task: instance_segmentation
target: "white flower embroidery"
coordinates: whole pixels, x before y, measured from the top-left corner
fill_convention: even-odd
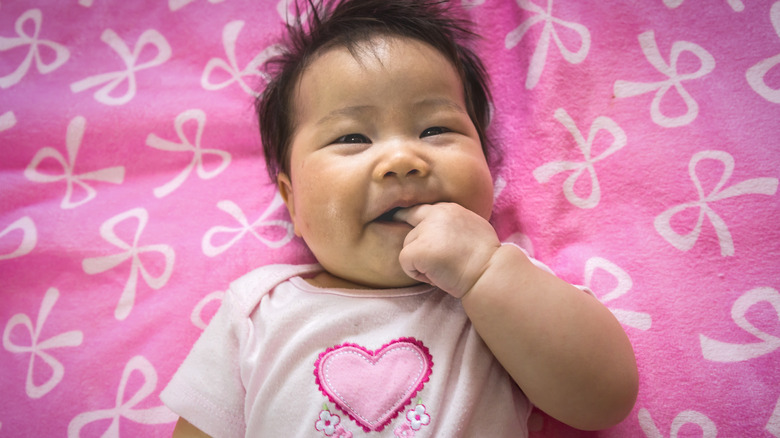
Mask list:
[[[408,411],[406,417],[412,429],[416,431],[421,429],[423,425],[424,426],[430,424],[430,416],[426,413],[426,409],[424,405],[418,404],[416,407]]]
[[[394,435],[399,438],[412,438],[416,435],[415,431],[408,422],[405,422],[394,429]]]
[[[322,432],[327,436],[333,436],[335,432],[337,427],[341,420],[339,416],[331,413],[327,410],[323,410],[320,412],[319,419],[315,423],[315,430]]]

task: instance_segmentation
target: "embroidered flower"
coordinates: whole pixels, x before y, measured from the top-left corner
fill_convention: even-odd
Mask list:
[[[397,427],[394,431],[395,436],[401,438],[411,438],[415,436],[415,432],[412,427],[409,423],[404,423]]]
[[[340,416],[331,414],[328,410],[324,410],[320,412],[319,419],[315,423],[315,428],[316,430],[324,433],[328,437],[332,436],[336,433],[338,424],[340,423]],[[338,427],[339,434],[335,436],[345,436],[344,429],[340,427]]]
[[[336,427],[336,428],[334,436],[336,438],[352,438],[353,434],[349,431],[346,430],[340,425]]]
[[[419,430],[422,426],[430,424],[430,416],[426,413],[426,409],[424,405],[419,404],[413,409],[408,411],[406,416],[412,429],[415,431]]]

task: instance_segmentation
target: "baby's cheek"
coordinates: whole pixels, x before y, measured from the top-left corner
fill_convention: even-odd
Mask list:
[[[463,205],[470,210],[487,220],[489,220],[492,214],[494,192],[492,182],[492,180],[488,181],[483,179],[482,181],[474,181],[470,189],[467,193],[466,199]]]

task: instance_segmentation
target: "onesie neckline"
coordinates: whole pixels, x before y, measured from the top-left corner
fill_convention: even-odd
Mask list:
[[[289,279],[290,283],[297,288],[308,293],[334,295],[357,298],[395,298],[412,296],[424,294],[434,290],[436,287],[428,284],[421,284],[404,288],[380,289],[357,289],[335,288],[323,288],[312,285],[300,276],[296,276]]]

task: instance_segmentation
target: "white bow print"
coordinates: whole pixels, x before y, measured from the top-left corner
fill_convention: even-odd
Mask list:
[[[106,29],[101,36],[101,40],[110,46],[121,58],[125,65],[125,70],[95,75],[71,84],[71,91],[75,93],[106,83],[107,84],[95,92],[94,96],[96,100],[107,105],[122,105],[132,100],[136,92],[136,82],[135,73],[139,71],[160,65],[168,60],[171,56],[171,48],[166,39],[157,30],[149,29],[142,33],[132,53],[126,43],[111,29]],[[154,46],[157,52],[154,58],[142,64],[137,64],[141,54],[147,45]],[[111,96],[111,92],[126,80],[128,81],[127,91],[124,95],[116,97]]]
[[[17,122],[16,117],[13,111],[8,111],[0,115],[0,132],[10,129],[15,126]]]
[[[640,46],[649,63],[669,79],[653,83],[642,83],[617,80],[614,85],[614,93],[617,98],[631,97],[657,90],[651,104],[651,118],[658,125],[666,128],[684,126],[695,120],[699,112],[698,104],[682,86],[682,81],[699,78],[711,72],[715,66],[715,61],[711,54],[697,44],[685,41],[677,41],[672,46],[669,65],[664,60],[657,45],[653,31],[649,31],[639,35]],[[687,110],[685,114],[675,117],[668,117],[661,112],[659,104],[671,87],[674,87],[686,105]],[[697,72],[680,74],[677,70],[677,65],[680,55],[685,52],[689,52],[698,58],[701,64]]]
[[[704,217],[707,216],[715,229],[720,243],[721,255],[726,256],[734,256],[734,244],[726,223],[710,208],[709,203],[728,198],[748,194],[757,194],[772,195],[776,193],[778,185],[778,178],[756,178],[741,182],[724,189],[722,188],[730,178],[734,169],[734,158],[726,152],[710,150],[698,152],[691,159],[689,163],[689,174],[699,196],[699,200],[686,203],[670,208],[655,218],[654,225],[657,232],[676,248],[682,251],[688,251],[693,247],[700,234]],[[696,173],[696,164],[705,159],[718,160],[725,166],[719,181],[710,193],[705,195],[700,181]],[[699,214],[696,225],[690,233],[681,236],[671,228],[671,220],[673,216],[689,208],[699,208]]]
[[[767,333],[750,323],[747,315],[751,308],[760,303],[768,303],[773,309],[777,318],[770,318],[775,321],[780,317],[780,292],[770,287],[758,287],[747,292],[736,300],[731,309],[731,316],[736,325],[760,340],[760,342],[738,344],[719,341],[702,334],[699,337],[703,357],[708,360],[718,362],[739,362],[749,360],[772,353],[780,349],[780,337]],[[778,399],[775,408],[768,421],[765,430],[780,438],[780,399]]]
[[[540,183],[546,183],[555,175],[561,172],[574,171],[564,182],[563,189],[565,197],[574,205],[580,208],[587,209],[593,208],[600,202],[600,186],[595,171],[594,164],[613,154],[625,146],[627,142],[626,134],[612,119],[602,116],[595,119],[591,126],[586,140],[572,119],[564,109],[560,108],[555,111],[555,117],[571,134],[585,158],[584,162],[557,161],[544,164],[533,171],[534,178]],[[606,130],[613,136],[614,140],[610,146],[598,156],[592,157],[592,147],[596,134],[601,130]],[[581,198],[574,192],[574,186],[577,180],[586,169],[591,177],[591,192],[587,198]]]
[[[677,415],[672,422],[671,429],[670,438],[677,438],[680,431],[684,425],[689,424],[698,426],[702,432],[701,438],[715,438],[717,435],[717,428],[714,422],[705,415],[699,412],[691,410],[686,410]],[[646,408],[641,408],[638,413],[638,417],[640,425],[644,433],[647,438],[663,438],[664,436],[659,430],[655,424],[649,412]]]
[[[234,202],[227,200],[220,201],[216,206],[221,210],[231,215],[242,226],[236,227],[216,226],[208,230],[202,240],[202,250],[205,255],[213,257],[227,250],[247,233],[251,234],[267,246],[271,248],[279,248],[288,243],[293,238],[293,228],[290,222],[282,220],[266,220],[269,216],[284,204],[280,195],[276,193],[271,203],[256,222],[250,225],[244,213]],[[276,240],[267,239],[258,233],[254,228],[278,228],[285,234]],[[215,246],[212,242],[215,236],[222,233],[236,234],[231,240],[221,246]]]
[[[108,242],[125,251],[120,253],[103,257],[87,258],[82,261],[82,267],[85,272],[92,275],[104,272],[117,266],[129,259],[131,260],[130,274],[115,310],[115,319],[124,320],[129,314],[134,304],[136,290],[139,272],[149,287],[157,291],[166,284],[172,273],[175,256],[174,250],[168,245],[158,244],[139,247],[139,241],[148,221],[148,212],[142,208],[135,208],[112,218],[103,223],[100,228],[100,234]],[[157,277],[152,276],[145,268],[141,260],[140,255],[148,252],[157,252],[163,255],[165,259],[164,271]],[[138,223],[132,243],[127,243],[116,235],[114,229],[116,225],[128,219],[136,219]]]
[[[151,395],[157,385],[157,374],[152,364],[142,356],[134,356],[126,365],[123,371],[116,398],[116,406],[112,409],[98,410],[79,414],[68,424],[67,438],[78,438],[83,427],[90,423],[102,420],[111,419],[109,427],[101,436],[105,438],[119,438],[120,424],[120,419],[125,418],[137,423],[146,424],[161,424],[175,422],[179,418],[164,405],[143,409],[135,409],[135,407]],[[131,375],[135,371],[140,372],[143,378],[143,385],[125,402],[125,391]]]
[[[503,191],[506,187],[507,185],[507,181],[502,177],[504,176],[498,175],[494,184],[494,189],[493,198],[494,202],[498,199]]]
[[[746,77],[747,81],[753,90],[767,100],[773,103],[780,103],[780,89],[774,89],[768,86],[764,79],[768,72],[773,68],[780,65],[780,54],[779,54],[763,60],[748,69],[746,73]],[[770,9],[770,19],[773,25],[775,31],[780,39],[780,2],[775,2]]]
[[[26,392],[29,397],[36,399],[44,396],[60,383],[64,376],[64,367],[61,362],[45,351],[53,348],[74,347],[81,345],[83,338],[82,332],[76,330],[59,334],[43,341],[39,341],[43,327],[59,296],[59,291],[55,288],[49,288],[44,296],[34,328],[31,319],[25,314],[17,314],[11,317],[6,326],[3,335],[3,347],[11,353],[31,353],[26,380]],[[35,357],[40,357],[52,370],[51,375],[47,381],[40,385],[36,385],[33,375],[35,367]],[[28,331],[31,341],[30,345],[17,345],[11,339],[11,334],[16,326],[22,326]]]
[[[208,323],[203,318],[203,311],[206,306],[213,301],[221,302],[225,293],[221,291],[216,291],[209,294],[199,301],[193,309],[190,316],[190,321],[197,327],[203,330],[207,327]]]
[[[194,1],[196,0],[169,0],[168,2],[169,8],[171,11],[175,11],[181,8]],[[214,4],[223,2],[225,0],[209,0],[209,4],[210,3]]]
[[[759,287],[749,291],[735,301],[731,311],[731,317],[740,328],[761,340],[761,342],[741,344],[728,343],[715,340],[700,334],[700,341],[703,357],[708,360],[719,362],[736,362],[748,360],[771,353],[780,348],[780,337],[764,332],[750,323],[746,315],[751,307],[764,301],[773,307],[778,318],[780,318],[780,292],[770,287]]]
[[[595,290],[592,286],[593,277],[597,270],[603,270],[612,276],[617,280],[617,284],[613,290],[598,298],[605,304],[627,293],[632,288],[633,284],[631,277],[621,268],[612,262],[600,257],[592,257],[585,263],[585,274],[584,285],[590,289]],[[608,308],[613,313],[620,323],[642,330],[647,330],[651,327],[652,321],[650,314],[619,309]]]
[[[780,397],[776,404],[773,412],[765,427],[765,429],[774,436],[780,438]]]
[[[25,177],[32,181],[42,183],[49,183],[66,180],[67,187],[65,196],[60,205],[64,209],[72,209],[92,200],[96,195],[96,190],[83,180],[91,180],[118,184],[122,183],[124,176],[124,167],[118,166],[80,174],[75,174],[75,164],[84,134],[86,121],[84,117],[76,116],[68,125],[66,136],[66,148],[68,156],[67,161],[58,150],[50,147],[45,147],[38,151],[24,172]],[[63,170],[62,174],[56,175],[38,172],[38,168],[42,162],[48,158],[53,159],[59,163]],[[74,184],[80,187],[86,192],[86,196],[78,201],[72,201]]]
[[[194,154],[193,159],[187,167],[176,177],[171,181],[160,187],[154,189],[154,195],[159,198],[166,196],[182,185],[193,169],[197,166],[197,175],[203,179],[210,179],[221,173],[229,164],[231,160],[231,155],[225,151],[213,149],[201,149],[201,141],[207,115],[202,110],[192,109],[179,114],[174,121],[175,129],[181,143],[175,143],[161,138],[153,134],[149,134],[146,140],[146,144],[151,147],[162,150],[178,152],[190,152]],[[218,167],[210,171],[206,170],[203,163],[203,156],[208,154],[217,156],[221,159]],[[194,144],[185,136],[183,125],[189,121],[196,121],[197,129]]]
[[[277,11],[280,17],[289,25],[295,25],[298,19],[303,23],[307,22],[310,11],[307,2],[296,2],[296,0],[280,0],[277,6]],[[303,11],[290,11],[290,6],[295,3],[296,7],[303,3]],[[299,17],[291,12],[301,12]]]
[[[259,68],[269,59],[281,53],[282,49],[280,45],[273,45],[268,47],[255,57],[243,70],[239,69],[235,51],[239,33],[244,25],[244,21],[237,20],[229,23],[223,28],[223,44],[228,62],[220,58],[213,58],[209,60],[201,77],[201,86],[207,90],[218,90],[226,87],[234,82],[238,82],[242,89],[249,94],[256,97],[260,95],[242,79],[247,76],[261,77],[266,82],[271,78]],[[219,83],[211,83],[210,78],[216,68],[222,69],[230,75],[230,79]]]
[[[735,12],[739,12],[743,11],[745,6],[741,0],[727,0],[727,2]],[[682,4],[684,0],[663,0],[664,3],[668,8],[673,9],[678,7]]]
[[[19,82],[27,73],[34,59],[38,71],[42,74],[47,74],[57,69],[67,61],[70,55],[66,47],[58,43],[46,40],[39,40],[38,37],[40,33],[42,21],[42,12],[38,9],[31,9],[22,14],[15,23],[15,30],[18,37],[0,37],[0,51],[6,51],[20,46],[29,45],[30,49],[22,62],[14,72],[0,78],[0,88],[7,88]],[[46,46],[55,52],[55,59],[50,63],[44,63],[40,53],[40,46]],[[33,35],[28,35],[24,30],[26,21],[32,21],[34,28]]]
[[[23,256],[31,252],[34,248],[37,242],[37,230],[33,221],[28,215],[19,219],[0,232],[0,239],[1,239],[15,230],[19,230],[23,233],[21,242],[17,248],[11,252],[6,254],[0,254],[0,260],[4,260],[16,258]]]
[[[536,14],[525,21],[507,35],[505,39],[505,49],[511,49],[519,43],[531,27],[540,22],[544,22],[543,30],[531,59],[525,85],[526,89],[532,89],[537,85],[545,65],[551,36],[565,60],[570,63],[577,64],[581,62],[587,57],[591,40],[589,31],[586,27],[578,23],[568,22],[552,16],[553,0],[548,0],[546,11],[529,0],[517,0],[519,7]],[[580,47],[575,51],[570,51],[562,42],[555,29],[555,24],[571,29],[579,35],[581,40]]]

